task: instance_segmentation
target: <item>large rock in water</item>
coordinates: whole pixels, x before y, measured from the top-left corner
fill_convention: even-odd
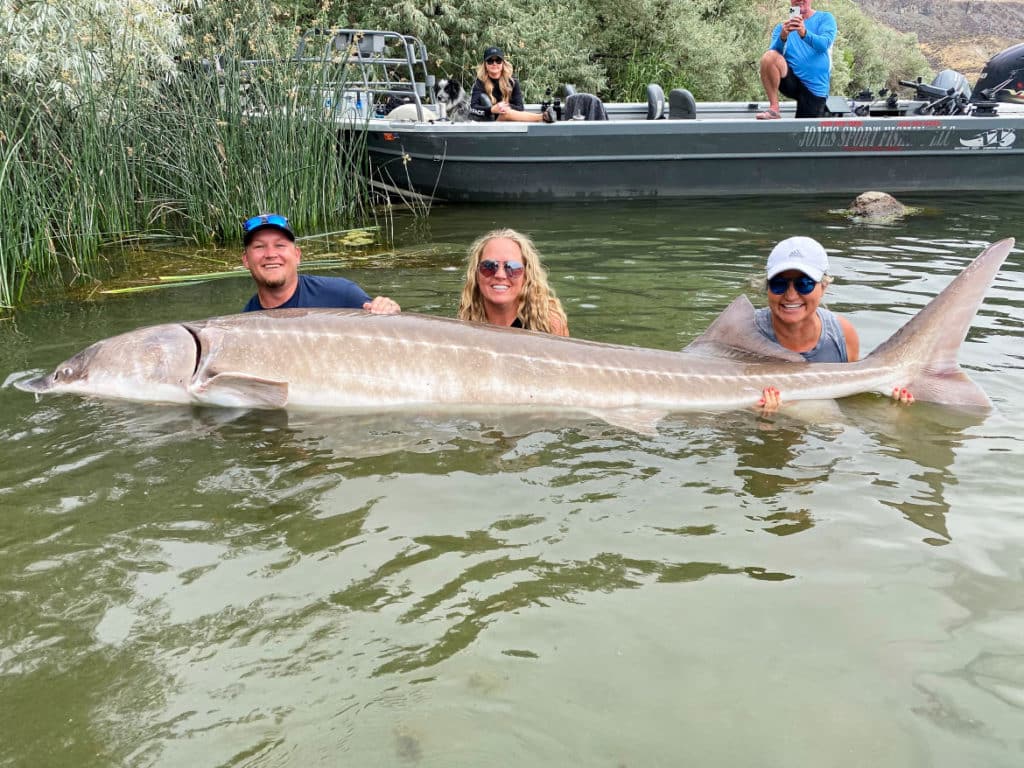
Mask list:
[[[850,204],[849,215],[859,218],[873,220],[891,220],[905,215],[912,211],[886,192],[870,191],[861,194]]]

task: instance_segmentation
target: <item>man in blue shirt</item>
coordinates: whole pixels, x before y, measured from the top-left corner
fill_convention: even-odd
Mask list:
[[[355,283],[343,278],[298,274],[298,266],[301,260],[301,251],[295,244],[295,237],[286,217],[276,214],[265,214],[249,218],[243,225],[243,263],[249,270],[257,286],[257,292],[244,307],[244,312],[283,308],[361,308],[377,314],[400,313],[400,306],[390,298],[381,296],[372,299]]]
[[[811,0],[791,0],[791,15],[787,20],[775,26],[770,47],[760,60],[760,75],[769,103],[768,109],[758,114],[757,119],[780,119],[779,93],[797,101],[796,118],[815,118],[823,115],[830,85],[832,46],[838,31],[834,15],[824,11],[816,11],[811,8]]]

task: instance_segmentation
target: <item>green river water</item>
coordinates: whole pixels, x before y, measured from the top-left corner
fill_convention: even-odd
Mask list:
[[[836,409],[761,417],[753,411],[670,415],[653,435],[637,434],[593,419],[534,413],[376,415],[230,412],[26,395],[5,385],[0,394],[0,765],[21,766],[873,766],[1021,766],[1024,762],[1024,441],[1024,250],[1019,244],[996,280],[962,348],[961,362],[996,405],[986,416],[920,403],[903,408],[873,394],[847,399]],[[907,200],[927,210],[902,222],[872,227],[822,213],[845,202],[814,199],[527,207],[436,208],[427,222],[396,221],[399,256],[338,271],[416,311],[453,316],[468,242],[494,226],[514,226],[534,235],[567,311],[573,336],[662,348],[682,348],[742,291],[761,304],[757,279],[772,243],[793,233],[815,236],[830,249],[835,276],[828,305],[850,317],[870,351],[935,295],[990,241],[1023,236],[1021,197]],[[54,300],[22,310],[1,328],[0,378],[52,366],[93,341],[143,325],[236,312],[253,291],[246,276],[197,286],[84,301]]]

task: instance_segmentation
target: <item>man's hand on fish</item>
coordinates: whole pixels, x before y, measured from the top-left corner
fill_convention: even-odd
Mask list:
[[[363,309],[375,314],[396,314],[401,312],[400,305],[392,299],[382,296],[377,296],[371,301],[363,304]]]

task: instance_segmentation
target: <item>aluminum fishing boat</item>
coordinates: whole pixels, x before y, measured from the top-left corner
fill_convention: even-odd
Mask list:
[[[901,82],[909,95],[863,93],[854,98],[830,96],[827,117],[794,120],[791,103],[783,102],[783,119],[762,121],[754,117],[767,106],[765,102],[695,102],[686,89],[671,89],[667,97],[657,84],[649,85],[647,103],[603,104],[607,120],[567,119],[571,88],[530,111],[553,105],[561,118],[554,123],[454,122],[438,102],[425,46],[415,37],[385,31],[323,30],[304,44],[314,57],[342,54],[350,71],[337,117],[352,130],[365,131],[373,177],[390,188],[454,202],[537,201],[862,192],[927,193],[978,191],[1024,191],[1024,102],[1024,66],[1024,44],[993,57],[973,90],[962,75],[947,69],[931,82]],[[413,105],[412,118],[396,119],[386,110],[403,101]]]

